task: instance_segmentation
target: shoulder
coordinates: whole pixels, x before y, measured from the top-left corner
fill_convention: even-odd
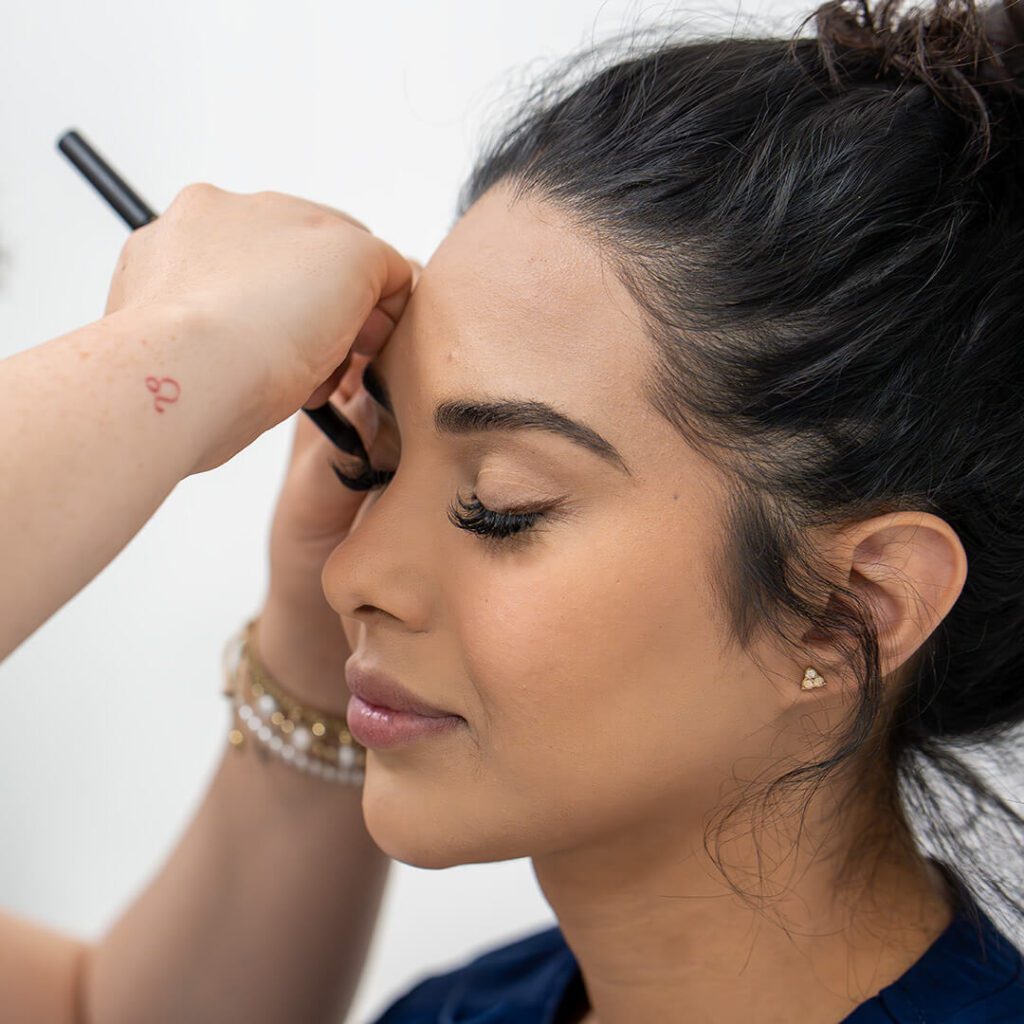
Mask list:
[[[419,979],[375,1020],[372,1024],[420,1024],[425,1021],[473,1021],[516,1019],[514,1011],[518,1009],[523,1014],[532,1012],[543,1005],[567,983],[576,964],[557,925],[490,948],[454,969]],[[503,1011],[512,1015],[499,1017],[493,1014]],[[535,1019],[523,1015],[522,1020]]]
[[[925,1021],[947,1024],[1021,1024],[1024,1020],[1024,954],[995,924],[987,914],[980,910],[977,924],[968,917],[959,915],[926,952],[903,976],[885,988],[846,1019],[851,1024],[872,1024],[876,1021],[916,1022]]]

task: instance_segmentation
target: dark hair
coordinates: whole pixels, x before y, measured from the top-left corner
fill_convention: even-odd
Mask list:
[[[737,37],[676,40],[656,25],[657,42],[643,47],[633,29],[631,52],[573,82],[575,70],[622,41],[622,35],[581,52],[536,79],[516,112],[487,144],[458,195],[457,217],[498,182],[556,204],[605,254],[643,313],[655,354],[644,386],[652,405],[688,440],[732,479],[716,581],[733,636],[744,648],[764,628],[791,644],[809,624],[829,638],[857,673],[857,700],[826,758],[788,771],[765,787],[765,801],[788,790],[809,796],[829,775],[850,770],[885,803],[866,823],[861,854],[880,838],[882,817],[896,824],[887,840],[913,844],[912,828],[945,866],[958,907],[986,891],[1023,918],[1024,820],[967,754],[986,759],[998,778],[1022,779],[1024,768],[1013,761],[1014,729],[1024,721],[1024,99],[1016,52],[998,45],[993,12],[985,23],[972,2],[939,2],[905,13],[897,3],[824,3],[788,39]],[[898,510],[931,511],[955,529],[970,562],[966,586],[937,629],[888,684],[880,674],[878,634],[869,608],[835,578],[811,541],[811,530]],[[813,18],[816,35],[800,35]]]

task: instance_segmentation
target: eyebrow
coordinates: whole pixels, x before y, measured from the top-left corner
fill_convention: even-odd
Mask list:
[[[464,434],[476,432],[521,429],[543,430],[561,436],[597,455],[627,475],[631,475],[631,471],[615,446],[590,427],[571,418],[544,402],[515,399],[496,399],[478,400],[459,399],[442,402],[435,408],[434,427],[439,433]],[[394,417],[394,410],[388,390],[371,363],[364,367],[363,383],[370,396]]]

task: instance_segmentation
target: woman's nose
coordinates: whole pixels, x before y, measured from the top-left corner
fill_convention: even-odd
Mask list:
[[[367,622],[371,620],[394,620],[413,630],[423,629],[429,618],[431,579],[430,544],[420,502],[415,501],[392,482],[386,490],[370,492],[359,508],[346,538],[335,547],[322,569],[321,583],[326,599],[339,616]]]

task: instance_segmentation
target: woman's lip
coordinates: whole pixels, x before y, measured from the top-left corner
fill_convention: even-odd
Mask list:
[[[466,724],[463,718],[451,715],[426,717],[409,711],[399,711],[371,704],[352,692],[346,711],[346,719],[349,730],[356,741],[366,747],[380,749],[398,746]]]
[[[443,718],[452,717],[454,713],[434,706],[420,699],[394,679],[380,671],[358,663],[350,658],[345,664],[345,674],[348,690],[368,704],[387,710],[412,713],[418,716],[429,718]]]

